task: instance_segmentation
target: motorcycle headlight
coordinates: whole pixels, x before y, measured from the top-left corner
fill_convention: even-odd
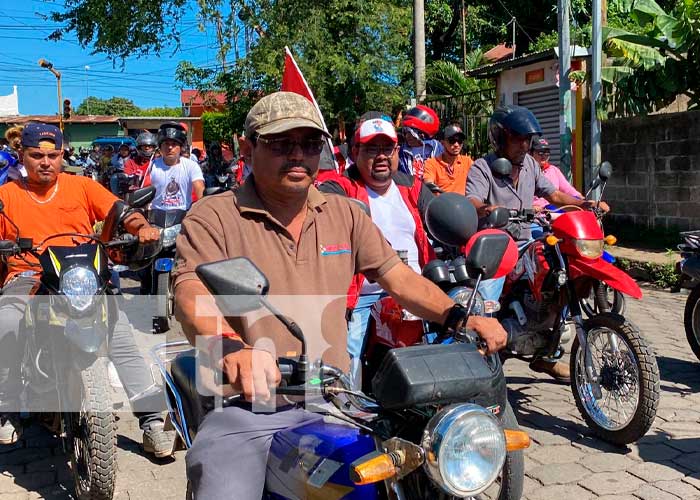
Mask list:
[[[448,291],[448,295],[454,302],[466,307],[473,289],[469,287],[455,287]],[[472,315],[483,315],[485,311],[485,306],[484,301],[480,293],[476,294],[474,307],[472,311]]]
[[[171,226],[162,230],[163,239],[162,242],[163,247],[167,247],[171,246],[175,244],[175,240],[181,229],[181,224],[178,224]]]
[[[91,306],[98,290],[98,282],[97,277],[94,271],[88,268],[82,267],[75,267],[67,271],[61,276],[59,286],[59,291],[68,298],[70,305],[78,311],[83,312]]]
[[[595,259],[601,257],[603,253],[604,244],[604,240],[600,239],[593,240],[577,239],[573,241],[575,241],[576,247],[579,253],[584,257],[591,259]]]
[[[462,498],[478,495],[490,486],[496,479],[504,464],[506,456],[506,443],[504,433],[496,417],[482,407],[472,404],[460,404],[444,408],[431,418],[424,432],[422,443],[426,458],[424,466],[429,477],[448,494]]]

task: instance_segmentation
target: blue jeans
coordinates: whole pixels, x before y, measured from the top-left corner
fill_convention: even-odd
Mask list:
[[[536,239],[542,236],[543,236],[544,232],[542,226],[536,223],[532,223],[531,226],[531,237],[532,239]]]
[[[360,295],[357,303],[352,313],[351,319],[348,323],[348,334],[347,349],[351,360],[350,371],[351,379],[357,388],[359,387],[361,370],[361,363],[360,358],[364,350],[371,310],[372,305],[380,299],[387,296],[385,292],[376,294]]]

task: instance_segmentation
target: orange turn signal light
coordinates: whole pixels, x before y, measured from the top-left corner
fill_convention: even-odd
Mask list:
[[[559,241],[559,240],[556,236],[552,235],[550,235],[545,238],[545,240],[546,244],[550,246],[555,246]]]
[[[375,483],[386,479],[392,477],[397,474],[397,469],[391,456],[385,453],[375,453],[367,459],[364,457],[350,465],[350,478],[355,485],[365,485]]]
[[[504,432],[506,440],[506,448],[508,452],[520,450],[524,449],[529,447],[531,443],[529,435],[526,432],[507,429]]]
[[[607,235],[604,239],[605,243],[610,246],[616,245],[617,239],[615,236],[611,235]]]

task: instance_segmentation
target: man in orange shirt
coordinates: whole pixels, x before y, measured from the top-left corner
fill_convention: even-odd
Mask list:
[[[460,155],[465,137],[465,135],[458,125],[448,125],[443,131],[442,143],[444,150],[440,156],[427,160],[425,165],[424,182],[434,184],[444,192],[453,192],[465,195],[467,175],[473,161],[468,155]]]
[[[104,220],[117,198],[101,185],[86,177],[69,175],[61,172],[63,136],[56,126],[39,123],[27,124],[22,133],[22,144],[28,177],[11,182],[0,187],[0,196],[6,217],[0,218],[0,239],[32,238],[37,244],[49,236],[61,233],[91,234],[95,221]],[[21,433],[21,426],[17,416],[21,387],[19,371],[26,339],[21,334],[20,324],[29,295],[38,278],[35,264],[39,261],[32,255],[6,258],[7,272],[0,297],[0,445],[16,443]],[[109,354],[130,400],[135,403],[139,396],[151,390],[154,382],[149,369],[135,344],[128,321],[123,311],[119,311],[109,347]],[[136,413],[143,433],[144,450],[159,457],[171,455],[174,435],[164,430],[164,423],[160,413],[149,408],[142,408],[142,412]],[[153,243],[160,239],[159,230],[150,226],[142,214],[134,213],[123,221],[125,229],[138,237],[141,243]],[[75,246],[74,237],[68,236],[51,241],[56,245]],[[8,223],[9,218],[19,227],[19,235],[14,227]]]

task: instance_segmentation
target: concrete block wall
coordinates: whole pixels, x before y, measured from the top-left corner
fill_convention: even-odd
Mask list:
[[[612,207],[611,217],[619,223],[632,223],[652,228],[700,229],[700,111],[687,112],[610,120],[602,123],[602,159],[610,162],[613,166],[613,175],[606,190],[605,198]],[[589,148],[587,143],[584,151],[588,154]]]

